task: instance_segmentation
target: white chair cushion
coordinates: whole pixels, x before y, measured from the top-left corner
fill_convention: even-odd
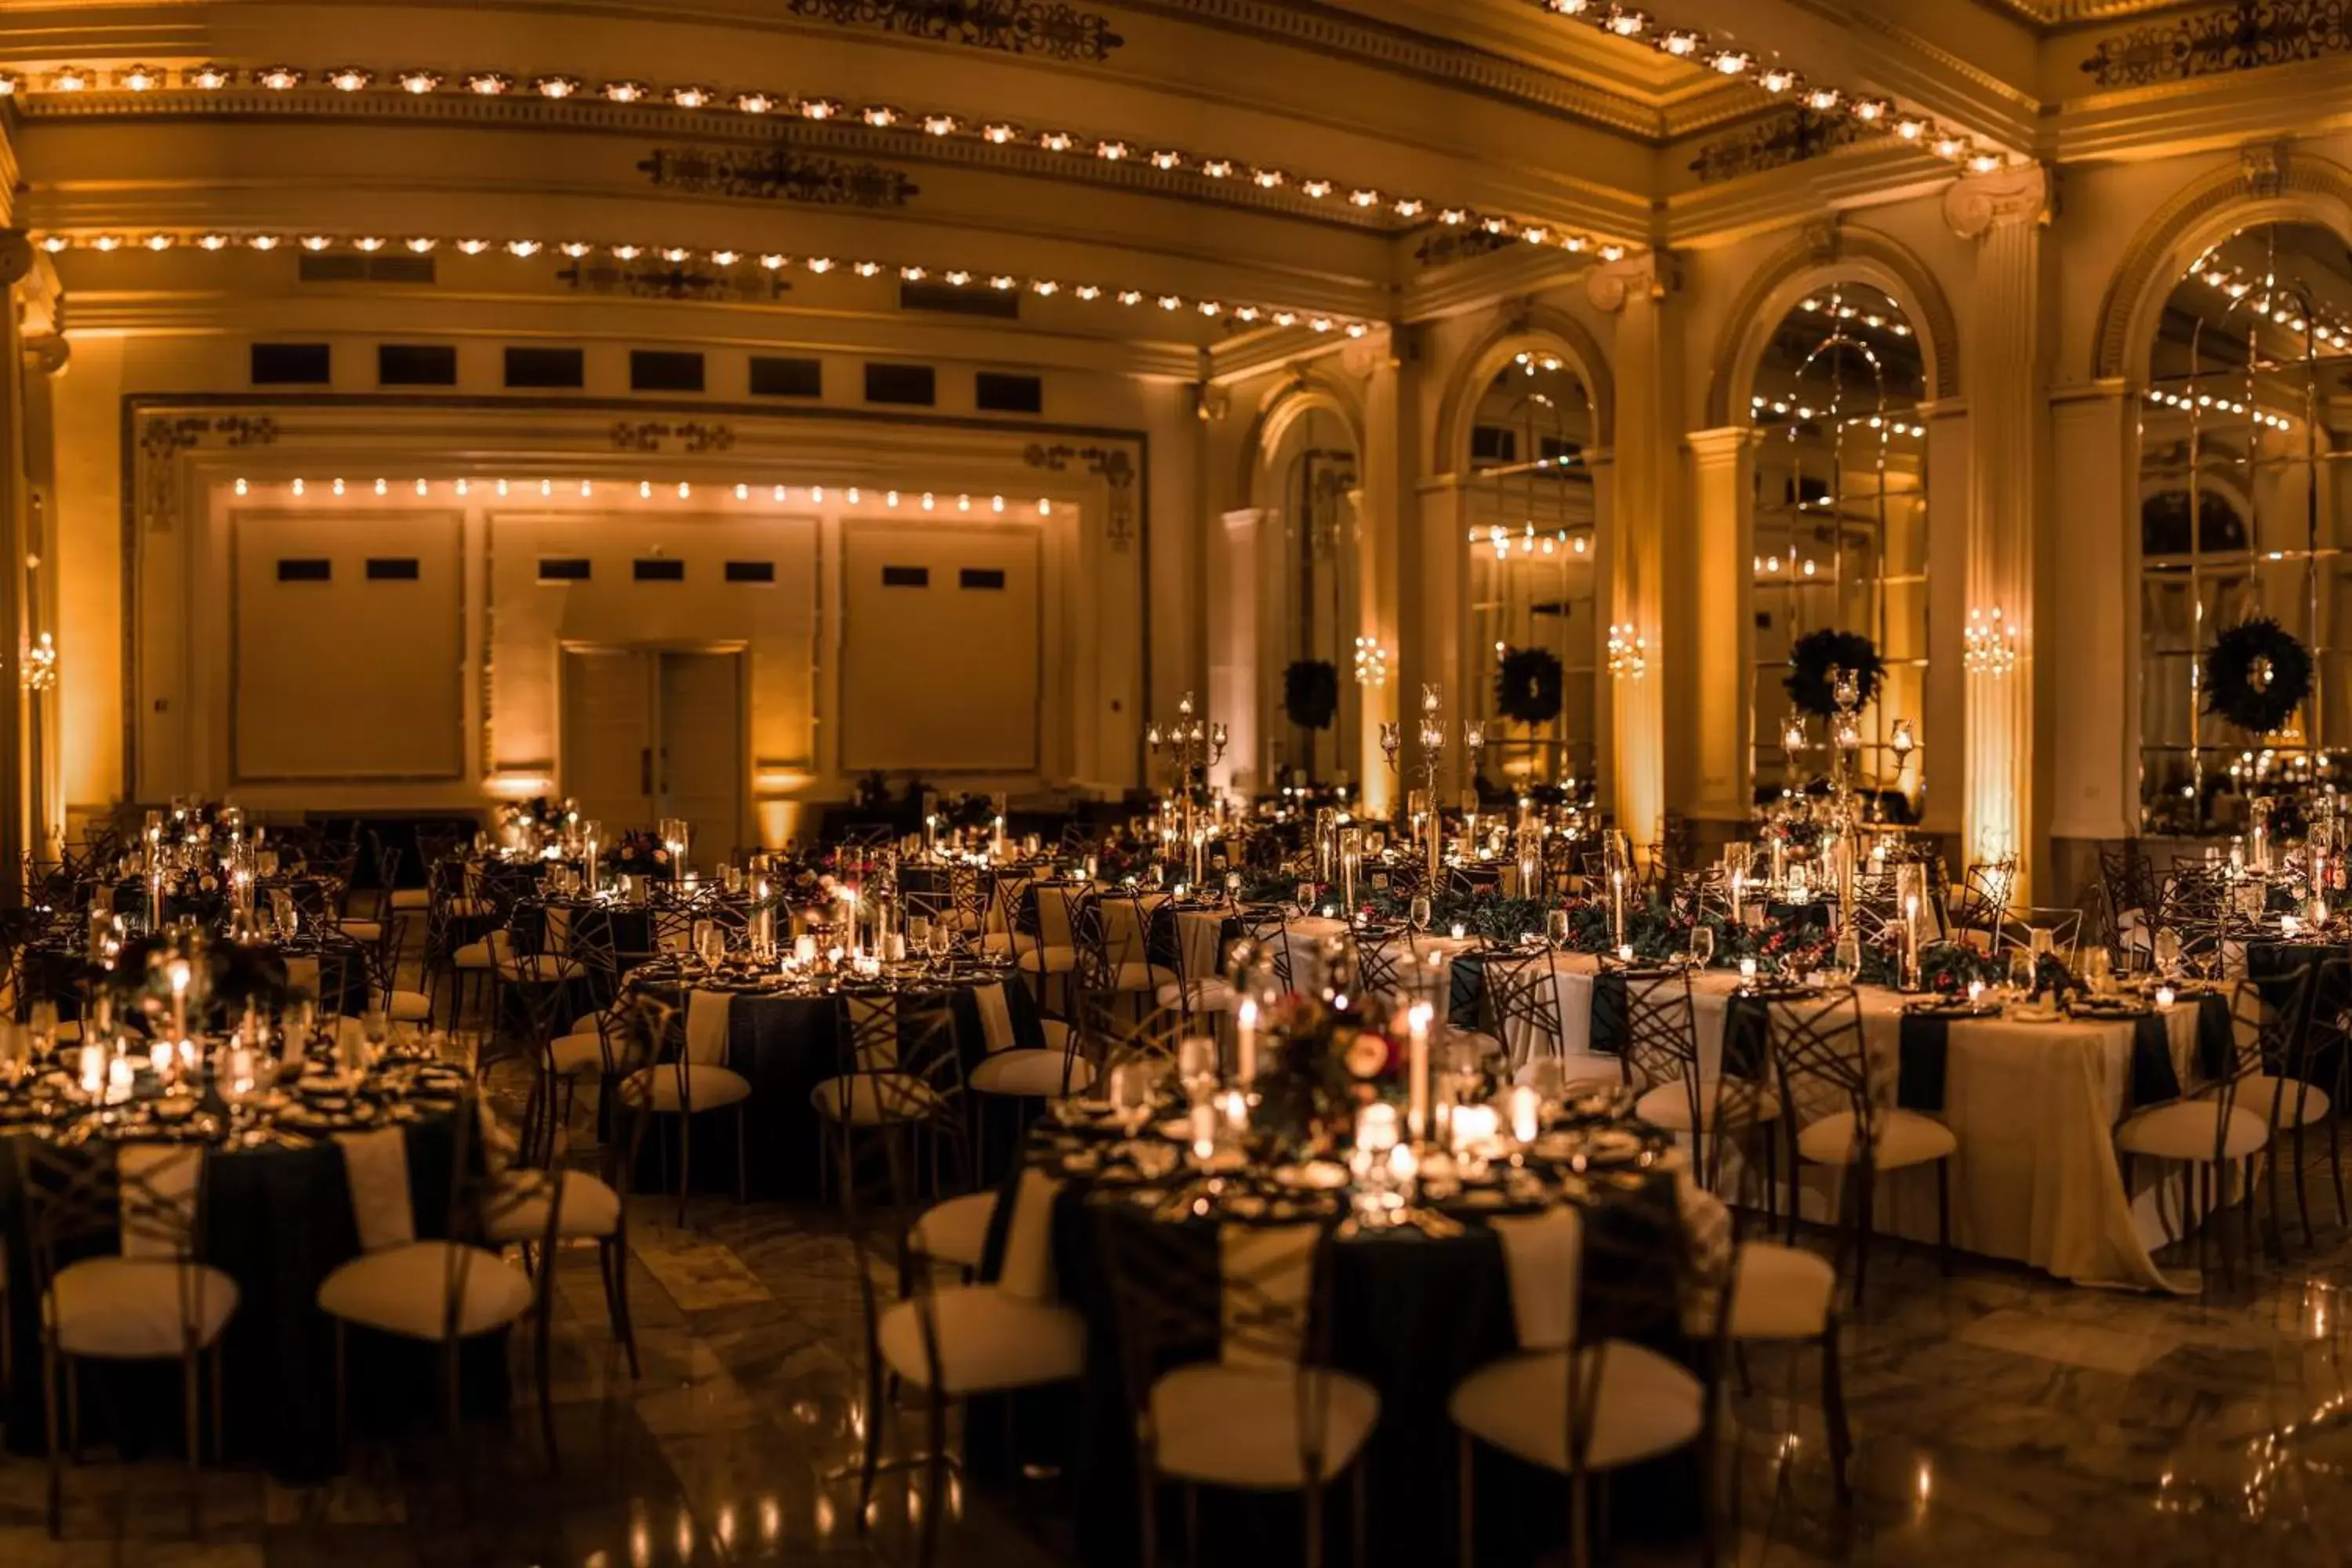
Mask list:
[[[811,1103],[820,1115],[831,1120],[863,1126],[919,1120],[941,1110],[946,1102],[929,1084],[911,1075],[898,1073],[857,1073],[825,1079],[811,1091]]]
[[[2194,1162],[2212,1162],[2218,1151],[2226,1159],[2242,1158],[2262,1149],[2270,1141],[2268,1117],[2235,1104],[2230,1108],[2226,1136],[2221,1136],[2218,1102],[2207,1100],[2179,1101],[2143,1111],[2126,1121],[2116,1134],[2116,1147],[2126,1153]]]
[[[492,1201],[486,1228],[491,1240],[505,1243],[538,1242],[545,1236],[549,1217],[547,1210],[548,1185],[544,1172],[517,1169],[501,1176],[499,1194]],[[567,1169],[562,1172],[562,1193],[556,1220],[559,1238],[610,1237],[618,1228],[622,1200],[610,1184],[588,1172]]]
[[[1927,1163],[1952,1155],[1958,1146],[1956,1135],[1945,1125],[1919,1113],[1892,1108],[1875,1113],[1874,1169],[1888,1170]],[[1838,1112],[1808,1124],[1798,1134],[1798,1147],[1801,1157],[1813,1163],[1843,1166],[1856,1160],[1855,1118],[1852,1112]],[[2206,1120],[2210,1136],[2211,1119],[2210,1111]]]
[[[2277,1115],[2277,1125],[2283,1129],[2311,1125],[2327,1117],[2332,1104],[2325,1091],[2316,1086],[2259,1073],[2238,1080],[2233,1104],[2268,1121],[2272,1120],[2272,1101],[2284,1096]]]
[[[988,932],[981,939],[981,952],[992,956],[1003,956],[1013,951],[1014,942],[1011,933],[1001,931]]]
[[[1698,1128],[1693,1128],[1689,1092],[1682,1079],[1657,1084],[1636,1100],[1633,1114],[1660,1130],[1686,1132],[1713,1129],[1717,1117],[1720,1086],[1718,1079],[1703,1077],[1698,1085]],[[1768,1089],[1753,1089],[1746,1113],[1752,1121],[1776,1121],[1780,1114],[1779,1098]]]
[[[1592,1469],[1612,1468],[1675,1451],[1691,1443],[1701,1430],[1703,1396],[1700,1384],[1686,1369],[1646,1348],[1620,1340],[1578,1352],[1585,1357],[1601,1356],[1597,1378],[1589,1371],[1580,1381],[1588,1392],[1597,1387],[1586,1465]],[[1457,1384],[1448,1405],[1451,1417],[1465,1432],[1520,1458],[1564,1473],[1569,1469],[1568,1362],[1566,1350],[1507,1358],[1477,1370]]]
[[[560,1076],[568,1076],[585,1071],[603,1071],[604,1058],[602,1037],[593,1030],[586,1033],[563,1036],[551,1042],[550,1052],[553,1071]]]
[[[1174,1369],[1153,1384],[1149,1405],[1159,1470],[1168,1475],[1238,1489],[1292,1490],[1307,1483],[1301,1426],[1303,1407],[1307,1436],[1318,1439],[1318,1480],[1328,1480],[1353,1461],[1378,1421],[1381,1399],[1373,1387],[1343,1373],[1318,1368],[1247,1367],[1207,1362]]]
[[[430,904],[430,890],[423,888],[393,889],[390,906],[395,911],[420,911],[428,909]]]
[[[878,1347],[888,1366],[908,1383],[953,1395],[1032,1386],[1076,1379],[1082,1369],[1085,1346],[1084,1319],[1067,1307],[1024,1300],[987,1285],[940,1289],[923,1301],[909,1299],[885,1310],[877,1326]],[[935,1373],[927,1348],[921,1313],[929,1307],[940,1363]]]
[[[426,1022],[431,1018],[432,1005],[431,999],[422,993],[395,989],[386,994],[386,1011],[390,1019],[396,1022]]]
[[[979,1268],[998,1198],[994,1192],[982,1192],[950,1199],[928,1208],[916,1222],[909,1239],[914,1250],[931,1258],[973,1269]]]
[[[681,1100],[678,1064],[664,1063],[643,1068],[622,1081],[620,1091],[625,1102],[634,1106],[644,1103],[650,1085],[652,1110],[676,1114],[688,1101],[696,1113],[730,1105],[750,1098],[752,1089],[748,1080],[729,1068],[710,1064],[690,1064],[686,1067],[685,1100]]]
[[[383,927],[380,921],[365,920],[344,920],[338,922],[341,933],[362,943],[374,943],[383,938]]]
[[[446,912],[454,918],[477,918],[493,913],[494,908],[488,900],[458,897],[449,899],[446,906]]]
[[[467,944],[457,949],[449,961],[454,967],[462,970],[488,970],[491,966],[491,950],[487,940]]]
[[[1055,1098],[1087,1089],[1093,1081],[1093,1067],[1086,1058],[1067,1056],[1064,1050],[1021,1047],[993,1053],[973,1067],[968,1085],[977,1092],[1015,1097]]]
[[[234,1311],[240,1297],[236,1284],[228,1276],[209,1267],[166,1258],[101,1257],[69,1264],[55,1276],[46,1308],[62,1350],[72,1355],[130,1359],[178,1357],[191,1337],[199,1346],[210,1346]]]
[[[509,1324],[530,1309],[532,1286],[523,1274],[493,1252],[438,1239],[408,1242],[363,1255],[337,1268],[319,1288],[319,1308],[332,1317],[407,1337],[438,1342],[442,1338],[453,1284],[458,1285],[457,1335],[465,1338]]]
[[[1212,1012],[1234,1011],[1238,1005],[1238,995],[1230,983],[1221,978],[1213,977],[1184,984],[1171,983],[1160,985],[1155,998],[1161,1006],[1181,1006],[1189,1002],[1192,1010]]]
[[[1017,952],[1017,966],[1025,972],[1036,973],[1066,973],[1075,968],[1076,952],[1071,947],[1039,947],[1023,946]]]
[[[1755,1242],[1741,1245],[1736,1256],[1727,1332],[1734,1340],[1806,1340],[1819,1337],[1825,1331],[1836,1287],[1836,1275],[1832,1264],[1813,1253],[1771,1243]],[[1693,1325],[1695,1333],[1712,1333],[1714,1324]]]
[[[502,957],[496,964],[497,974],[503,981],[531,983],[572,980],[582,973],[581,965],[574,960],[549,953],[540,953]]]
[[[599,1027],[599,1019],[605,1016],[601,1013],[592,1013],[583,1016],[573,1021],[568,1032],[574,1035],[595,1034]]]

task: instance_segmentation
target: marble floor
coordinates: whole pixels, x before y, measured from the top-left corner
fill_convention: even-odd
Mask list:
[[[2345,1353],[2352,1248],[2321,1169],[2311,1173],[2318,1240],[2200,1298],[2168,1300],[2065,1286],[2015,1268],[1962,1260],[1946,1279],[1927,1250],[1874,1254],[1869,1300],[1847,1327],[1843,1366],[1858,1445],[1853,1506],[1838,1510],[1826,1467],[1814,1352],[1754,1352],[1739,1395],[1738,1562],[1747,1564],[2001,1563],[2011,1567],[2337,1561],[2352,1552],[2352,1385]],[[100,1452],[69,1472],[64,1539],[52,1541],[42,1523],[43,1468],[0,1459],[0,1563],[14,1568],[91,1565],[598,1568],[828,1559],[912,1561],[919,1488],[887,1473],[866,1530],[855,1520],[859,1305],[848,1244],[821,1213],[698,1198],[682,1228],[666,1201],[633,1201],[631,1283],[645,1361],[632,1380],[609,1335],[592,1253],[567,1256],[558,1273],[554,1388],[561,1470],[551,1474],[527,1409],[509,1426],[477,1422],[454,1452],[435,1433],[356,1447],[349,1473],[330,1486],[293,1489],[238,1468],[205,1473],[200,1535],[188,1531],[184,1471],[174,1464],[115,1464]],[[1072,1561],[1070,1525],[1048,1479],[1003,1489],[950,1490],[940,1563],[1012,1568]],[[1643,1564],[1698,1562],[1696,1542],[1683,1546],[1622,1545],[1601,1559]],[[906,1444],[919,1422],[899,1413],[894,1442]]]

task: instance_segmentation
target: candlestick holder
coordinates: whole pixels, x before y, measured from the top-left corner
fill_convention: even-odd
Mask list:
[[[1228,744],[1228,730],[1224,722],[1209,721],[1196,711],[1194,694],[1188,689],[1180,700],[1176,722],[1165,728],[1154,721],[1148,727],[1146,740],[1156,756],[1165,750],[1171,755],[1174,789],[1180,800],[1181,835],[1195,881],[1199,871],[1199,837],[1195,825],[1194,777],[1220,761]]]

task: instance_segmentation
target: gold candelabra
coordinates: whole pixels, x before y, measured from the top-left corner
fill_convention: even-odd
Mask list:
[[[1426,854],[1429,890],[1433,897],[1443,872],[1444,826],[1436,784],[1448,739],[1440,686],[1427,682],[1423,686],[1418,736],[1421,751],[1422,795],[1426,832]],[[1402,746],[1402,723],[1383,721],[1380,728],[1380,742],[1391,774],[1399,773]],[[1475,779],[1485,739],[1483,721],[1463,720],[1464,744],[1471,751],[1471,769]]]
[[[1181,801],[1181,828],[1192,879],[1196,885],[1202,873],[1202,850],[1196,832],[1193,779],[1196,770],[1202,773],[1221,760],[1228,742],[1228,727],[1222,721],[1209,721],[1197,713],[1194,694],[1188,689],[1179,701],[1177,721],[1165,729],[1156,721],[1148,726],[1146,740],[1156,756],[1164,750],[1171,752],[1175,790]]]

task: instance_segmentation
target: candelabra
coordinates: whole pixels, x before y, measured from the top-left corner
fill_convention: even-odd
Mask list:
[[[1197,714],[1193,692],[1187,690],[1180,700],[1176,723],[1164,730],[1156,721],[1148,727],[1147,741],[1156,756],[1164,749],[1171,752],[1175,788],[1181,802],[1181,825],[1192,883],[1198,884],[1202,869],[1202,852],[1195,823],[1194,775],[1220,761],[1228,742],[1228,728],[1223,721],[1208,721]]]
[[[1439,686],[1426,683],[1423,688],[1419,737],[1423,781],[1422,795],[1426,820],[1426,850],[1429,889],[1433,897],[1443,868],[1443,815],[1437,791],[1437,780],[1448,738]],[[1402,722],[1381,722],[1379,740],[1391,773],[1399,772],[1402,740]],[[1470,750],[1472,775],[1476,776],[1479,756],[1485,742],[1484,721],[1463,721],[1464,743]]]
[[[2003,611],[1998,606],[1988,609],[1970,609],[1964,630],[1963,668],[1966,672],[1998,678],[2005,676],[2016,668],[2020,658],[2019,637],[2014,626],[2005,623]]]

